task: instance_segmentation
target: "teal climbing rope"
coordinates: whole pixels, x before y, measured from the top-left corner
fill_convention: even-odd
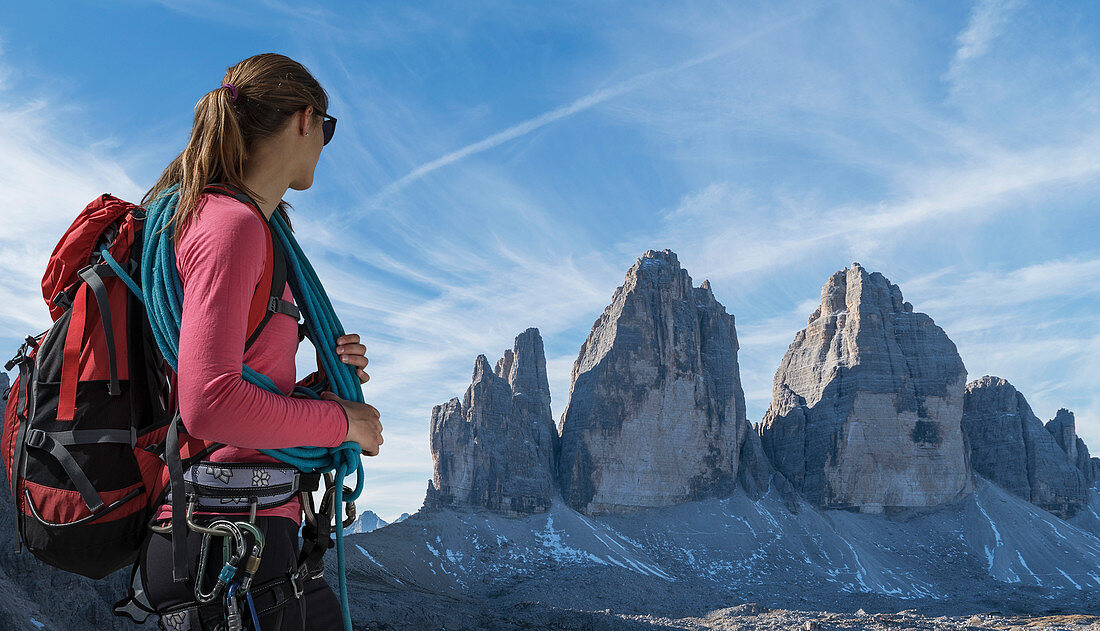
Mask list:
[[[140,297],[145,305],[154,337],[163,356],[173,370],[178,370],[178,347],[182,314],[183,290],[177,269],[169,222],[178,205],[178,184],[170,187],[147,207],[143,238]],[[270,220],[273,236],[282,245],[288,265],[287,281],[298,302],[311,341],[322,340],[317,351],[333,392],[342,399],[365,402],[354,365],[341,362],[334,349],[335,340],[345,334],[330,301],[313,268],[280,214],[275,213]],[[333,473],[335,479],[334,506],[338,507],[359,497],[365,484],[359,444],[349,441],[336,448],[308,446],[259,450],[306,473]],[[352,631],[347,591],[342,520],[336,510],[336,546],[339,571],[339,593],[345,631]],[[242,376],[246,381],[272,392],[280,392],[269,377],[243,364]],[[354,473],[357,482],[347,498],[343,496],[344,480]],[[133,290],[137,286],[108,255],[107,260]],[[315,398],[320,397],[308,388],[296,387],[294,392]]]

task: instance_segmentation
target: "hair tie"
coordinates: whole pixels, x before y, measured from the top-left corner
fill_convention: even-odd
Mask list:
[[[230,88],[231,92],[231,100],[235,102],[237,98],[238,94],[237,89],[230,83],[225,83],[220,87],[226,87]]]

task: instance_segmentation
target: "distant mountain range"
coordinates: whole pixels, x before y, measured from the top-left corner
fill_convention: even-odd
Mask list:
[[[390,524],[379,517],[370,509],[365,512],[358,515],[352,525],[345,529],[345,534],[360,534],[373,531]],[[398,523],[408,518],[410,513],[402,513],[393,523]]]
[[[463,396],[433,407],[429,429],[434,468],[422,509],[401,525],[353,538],[363,557],[355,561],[366,578],[357,589],[398,593],[424,610],[421,624],[461,628],[470,610],[528,624],[563,608],[683,616],[748,601],[795,608],[941,611],[1100,612],[1100,462],[1076,434],[1072,412],[1064,409],[1044,425],[1013,385],[992,375],[968,382],[964,362],[946,332],[904,300],[899,286],[856,263],[831,275],[822,288],[820,304],[793,339],[775,374],[772,405],[759,423],[746,420],[734,319],[715,299],[708,280],[696,288],[673,252],[650,250],[637,259],[586,339],[573,366],[569,402],[556,427],[551,417],[542,338],[534,328],[522,332],[493,368],[484,354],[475,359],[472,383]],[[432,608],[423,592],[464,599],[463,615]],[[376,606],[365,613],[381,623],[394,620]]]

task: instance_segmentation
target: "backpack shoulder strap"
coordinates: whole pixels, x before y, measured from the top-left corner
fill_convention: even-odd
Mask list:
[[[281,246],[276,239],[271,239],[272,251],[272,258],[270,262],[272,269],[270,284],[270,290],[267,294],[262,318],[255,326],[253,332],[247,340],[245,347],[246,351],[254,343],[274,313],[281,312],[291,315],[297,320],[299,313],[294,305],[282,299],[283,291],[287,281],[287,271],[285,257]],[[265,295],[257,290],[257,296]]]
[[[226,195],[234,198],[249,206],[263,222],[265,229],[265,242],[268,255],[265,259],[265,269],[256,287],[250,307],[247,330],[251,332],[246,342],[245,351],[252,346],[274,313],[281,312],[298,319],[300,313],[294,305],[281,299],[287,280],[287,272],[285,256],[281,246],[273,236],[268,222],[257,204],[252,198],[236,187],[223,183],[210,185],[204,188],[204,192]]]

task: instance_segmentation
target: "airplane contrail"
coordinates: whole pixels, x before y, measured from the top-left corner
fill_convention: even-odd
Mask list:
[[[792,22],[804,19],[807,15],[795,15],[776,22],[740,40],[701,56],[693,58],[671,67],[657,69],[633,77],[606,88],[602,88],[569,103],[517,124],[417,167],[402,177],[388,184],[369,200],[367,206],[372,207],[427,174],[471,155],[479,153],[531,132],[556,121],[628,92],[663,75],[677,73],[727,54]]]

